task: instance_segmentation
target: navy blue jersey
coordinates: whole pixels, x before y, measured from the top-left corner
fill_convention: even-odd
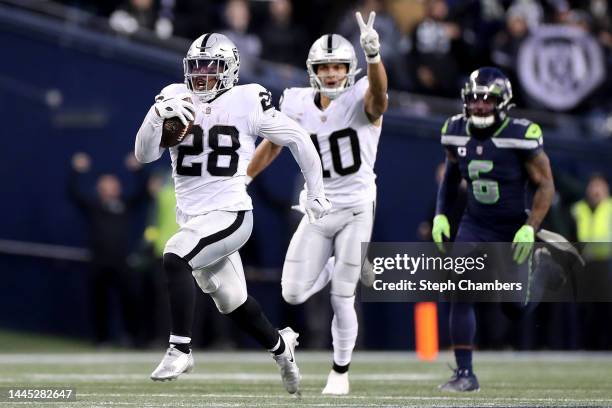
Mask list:
[[[517,228],[525,222],[527,217],[526,210],[530,204],[529,179],[525,166],[525,162],[543,150],[542,132],[538,125],[525,119],[506,118],[490,137],[477,137],[471,134],[465,115],[456,115],[446,121],[442,130],[441,143],[457,160],[462,177],[468,182],[468,196],[465,216],[481,226],[500,231]]]

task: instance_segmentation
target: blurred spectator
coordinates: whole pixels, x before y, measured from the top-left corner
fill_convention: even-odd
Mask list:
[[[120,33],[127,34],[133,34],[141,28],[153,29],[156,17],[156,11],[154,8],[153,0],[130,0],[121,5],[110,15],[109,22],[112,29]]]
[[[348,39],[357,51],[361,50],[360,39],[360,31],[355,18],[355,12],[359,10],[366,21],[371,11],[376,11],[376,18],[374,24],[379,36],[381,44],[380,52],[388,74],[390,87],[396,89],[410,89],[411,85],[406,63],[406,59],[409,49],[409,40],[402,35],[393,19],[386,11],[383,0],[359,0],[357,9],[352,9],[345,13],[338,25],[337,33]],[[366,67],[365,56],[363,52],[356,52],[359,67],[365,71]]]
[[[255,35],[248,32],[249,25],[251,16],[247,0],[228,0],[225,7],[224,14],[225,21],[228,27],[227,29],[221,32],[234,42],[240,53],[240,66],[241,76],[252,77],[256,69],[257,60],[260,56],[262,47],[260,39]]]
[[[612,241],[612,200],[610,197],[609,184],[603,175],[596,173],[590,177],[586,191],[586,198],[574,205],[572,213],[576,222],[576,233],[578,241],[584,244],[582,254],[586,261],[591,262],[604,262],[607,268],[607,263],[612,257],[610,245],[598,245],[597,243],[603,242],[607,243]]]
[[[273,0],[269,2],[269,22],[266,24],[261,33],[262,41],[264,45],[262,55],[263,59],[275,62],[290,64],[304,69],[307,52],[308,41],[304,30],[293,22],[293,7],[290,0]]]
[[[174,6],[174,0],[161,0],[160,7],[157,7],[154,0],[130,0],[119,6],[116,10],[112,12],[109,18],[109,26],[118,33],[130,35],[143,28],[154,31],[159,38],[164,39],[171,37],[173,33],[172,10]]]
[[[174,31],[175,35],[192,40],[198,37],[206,32],[210,32],[222,28],[217,25],[213,25],[214,22],[220,21],[217,11],[212,2],[197,0],[176,0],[176,4],[172,9],[172,14],[174,17]]]
[[[612,201],[610,197],[609,184],[602,174],[593,174],[590,178],[587,186],[585,199],[575,204],[572,211],[576,224],[577,239],[582,245],[582,255],[586,262],[582,284],[586,294],[595,301],[609,298],[609,293],[600,293],[600,290],[607,290],[611,285],[610,268],[612,257]],[[589,349],[610,349],[612,345],[612,336],[606,323],[612,319],[612,303],[582,303],[581,308],[582,320],[584,327],[582,331],[584,346]]]
[[[494,64],[501,68],[513,84],[518,84],[516,69],[519,50],[524,41],[529,34],[530,29],[537,27],[540,21],[535,17],[537,8],[523,3],[512,5],[506,15],[505,29],[497,34],[493,42],[492,60]],[[519,91],[519,87],[515,87],[514,94],[514,102],[521,107],[523,104]]]
[[[427,0],[425,19],[417,25],[412,34],[412,49],[411,58],[413,79],[415,83],[415,90],[420,93],[444,96],[456,96],[459,86],[459,73],[456,63],[457,59],[453,52],[456,45],[461,38],[461,29],[459,25],[449,20],[449,8],[444,0]]]
[[[133,209],[147,200],[146,181],[139,164],[131,153],[126,160],[126,167],[139,177],[137,191],[129,197],[124,197],[122,193],[122,185],[117,176],[110,174],[99,175],[96,184],[96,197],[91,197],[82,190],[80,178],[91,169],[91,158],[86,153],[76,153],[72,159],[72,170],[69,183],[69,196],[85,214],[89,225],[89,236],[91,255],[91,264],[90,285],[93,315],[92,320],[95,327],[95,342],[99,345],[104,345],[111,341],[109,314],[111,290],[116,290],[119,296],[125,332],[120,334],[122,344],[135,345],[140,341],[138,308],[140,304],[139,279],[135,272],[126,265],[129,248],[128,240]]]

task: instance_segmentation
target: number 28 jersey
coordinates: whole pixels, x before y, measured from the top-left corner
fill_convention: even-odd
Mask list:
[[[374,167],[381,128],[370,123],[364,109],[364,98],[368,85],[367,76],[358,81],[339,96],[324,110],[319,109],[315,103],[316,91],[312,88],[289,88],[284,91],[280,104],[280,110],[299,123],[309,134],[321,157],[325,194],[335,208],[351,207],[374,201],[376,197],[376,189]]]
[[[215,210],[237,211],[253,209],[251,199],[246,191],[244,176],[255,149],[255,142],[259,133],[259,123],[267,110],[273,109],[268,91],[256,83],[233,87],[207,103],[199,102],[196,97],[192,98],[196,109],[194,123],[190,132],[180,144],[169,149],[171,157],[177,204],[183,214],[196,215]],[[184,84],[171,84],[163,89],[156,99],[172,97],[189,91]]]

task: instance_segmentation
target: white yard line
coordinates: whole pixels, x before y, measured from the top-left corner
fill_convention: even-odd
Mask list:
[[[163,355],[163,349],[158,352],[123,352],[75,353],[34,353],[0,354],[0,364],[113,364],[152,363],[158,361]],[[612,353],[608,352],[477,352],[477,359],[482,362],[495,361],[532,362],[536,361],[547,362],[612,362]],[[245,363],[261,363],[269,364],[270,360],[268,353],[264,352],[240,351],[233,352],[196,352],[195,357],[198,361],[215,363],[222,362],[232,363],[236,362]],[[357,350],[352,361],[356,364],[363,363],[390,363],[413,362],[418,361],[414,352],[370,352]],[[331,352],[298,351],[297,356],[301,360],[307,363],[328,363],[331,358]],[[452,359],[452,354],[448,352],[441,352],[438,361],[444,361]]]
[[[361,395],[349,395],[338,397],[333,397],[316,394],[304,394],[303,399],[321,399],[326,400],[333,399],[338,401],[355,399],[358,400],[418,400],[425,401],[434,400],[457,401],[475,401],[485,403],[492,400],[507,401],[550,402],[600,402],[612,403],[612,399],[602,399],[556,398],[512,397],[488,397],[483,399],[471,397],[445,396],[436,397],[424,396],[383,396]],[[206,393],[201,394],[167,393],[118,393],[114,394],[100,393],[80,393],[76,396],[86,397],[131,398],[154,398],[158,397],[163,398],[225,398],[248,399],[274,399],[274,396],[266,395],[242,394]],[[288,397],[277,397],[283,399]],[[299,401],[296,398],[291,400]]]
[[[103,381],[110,381],[114,382],[123,381],[149,381],[147,374],[132,374],[122,373],[118,374],[104,373],[89,374],[43,373],[30,373],[26,374],[14,375],[10,377],[0,377],[0,383],[31,382],[69,382],[73,383]],[[180,381],[233,381],[237,382],[244,381],[275,381],[279,379],[279,374],[275,372],[268,373],[192,373],[181,376]],[[351,375],[351,379],[358,381],[421,381],[432,380],[442,378],[440,375],[413,373],[379,374],[365,374],[355,373]],[[323,381],[327,378],[327,374],[322,375],[305,374],[301,377],[305,380],[318,380]]]

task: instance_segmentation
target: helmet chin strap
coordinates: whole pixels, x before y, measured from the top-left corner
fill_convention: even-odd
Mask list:
[[[348,76],[347,76],[340,85],[334,88],[327,88],[323,86],[323,82],[319,79],[318,79],[320,86],[320,90],[319,88],[320,93],[324,95],[330,99],[330,100],[334,100],[335,99],[347,89]]]
[[[220,91],[218,90],[218,86],[220,83],[221,79],[218,79],[213,89],[205,91],[195,91],[195,85],[194,80],[190,78],[188,86],[194,95],[201,103],[205,103],[215,98]]]

